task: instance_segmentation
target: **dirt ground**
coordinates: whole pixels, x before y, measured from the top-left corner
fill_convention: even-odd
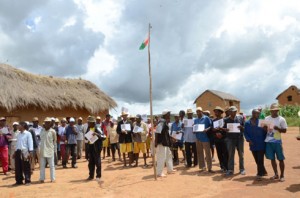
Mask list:
[[[13,175],[7,177],[1,173],[0,176],[0,197],[85,197],[91,197],[95,196],[100,197],[300,197],[300,142],[295,139],[299,132],[297,128],[290,128],[287,134],[283,134],[283,145],[286,158],[286,167],[285,182],[272,181],[268,178],[274,174],[269,161],[265,161],[266,166],[269,176],[264,178],[262,182],[255,181],[256,169],[255,162],[249,150],[248,144],[245,144],[245,166],[247,173],[245,176],[237,174],[230,178],[226,178],[219,172],[212,174],[199,172],[198,168],[186,169],[183,164],[176,166],[177,173],[173,175],[169,175],[165,178],[155,181],[153,175],[153,168],[142,169],[143,161],[140,157],[140,166],[136,168],[122,168],[122,162],[111,162],[109,158],[102,161],[102,173],[103,183],[99,184],[95,181],[86,181],[88,174],[87,162],[84,160],[79,160],[78,165],[79,169],[63,169],[60,165],[56,171],[57,183],[50,183],[49,178],[49,169],[46,169],[46,182],[43,184],[38,183],[39,175],[39,170],[35,171],[32,177],[32,186],[12,186],[15,182]],[[217,159],[213,166],[213,170],[219,171]],[[237,161],[236,159],[236,171],[238,170]],[[149,163],[152,160],[148,159]]]

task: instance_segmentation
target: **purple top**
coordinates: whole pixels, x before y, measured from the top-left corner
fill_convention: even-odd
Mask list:
[[[8,147],[9,141],[7,140],[11,137],[11,133],[10,133],[8,128],[6,127],[4,127],[0,129],[0,147]]]

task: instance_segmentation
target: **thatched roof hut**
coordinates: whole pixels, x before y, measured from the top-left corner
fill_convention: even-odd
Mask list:
[[[102,91],[94,84],[88,81],[80,79],[74,79],[54,78],[50,76],[35,75],[20,70],[5,64],[0,64],[0,85],[1,89],[0,94],[0,116],[9,116],[7,115],[2,115],[4,111],[12,116],[21,110],[27,110],[49,112],[55,112],[53,116],[58,115],[59,111],[62,114],[56,117],[64,117],[66,113],[62,113],[63,110],[83,111],[87,114],[95,114],[95,115],[108,110],[117,106],[116,102]],[[69,112],[70,115],[73,112]]]

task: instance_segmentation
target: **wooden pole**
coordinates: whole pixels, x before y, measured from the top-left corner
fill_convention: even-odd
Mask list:
[[[148,57],[149,73],[150,89],[149,88],[150,96],[150,115],[151,119],[152,137],[152,143],[154,146],[155,142],[154,127],[153,116],[152,99],[152,75],[151,68],[150,45],[150,33],[151,25],[149,22],[148,39]],[[155,147],[153,147],[152,158],[153,163],[154,175],[155,180],[157,180],[156,165],[156,160],[155,156],[156,150],[155,152]]]

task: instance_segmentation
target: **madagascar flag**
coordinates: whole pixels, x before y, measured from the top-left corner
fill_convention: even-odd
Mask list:
[[[139,48],[139,50],[142,50],[148,45],[149,41],[149,36],[147,36],[147,37],[143,42]]]

